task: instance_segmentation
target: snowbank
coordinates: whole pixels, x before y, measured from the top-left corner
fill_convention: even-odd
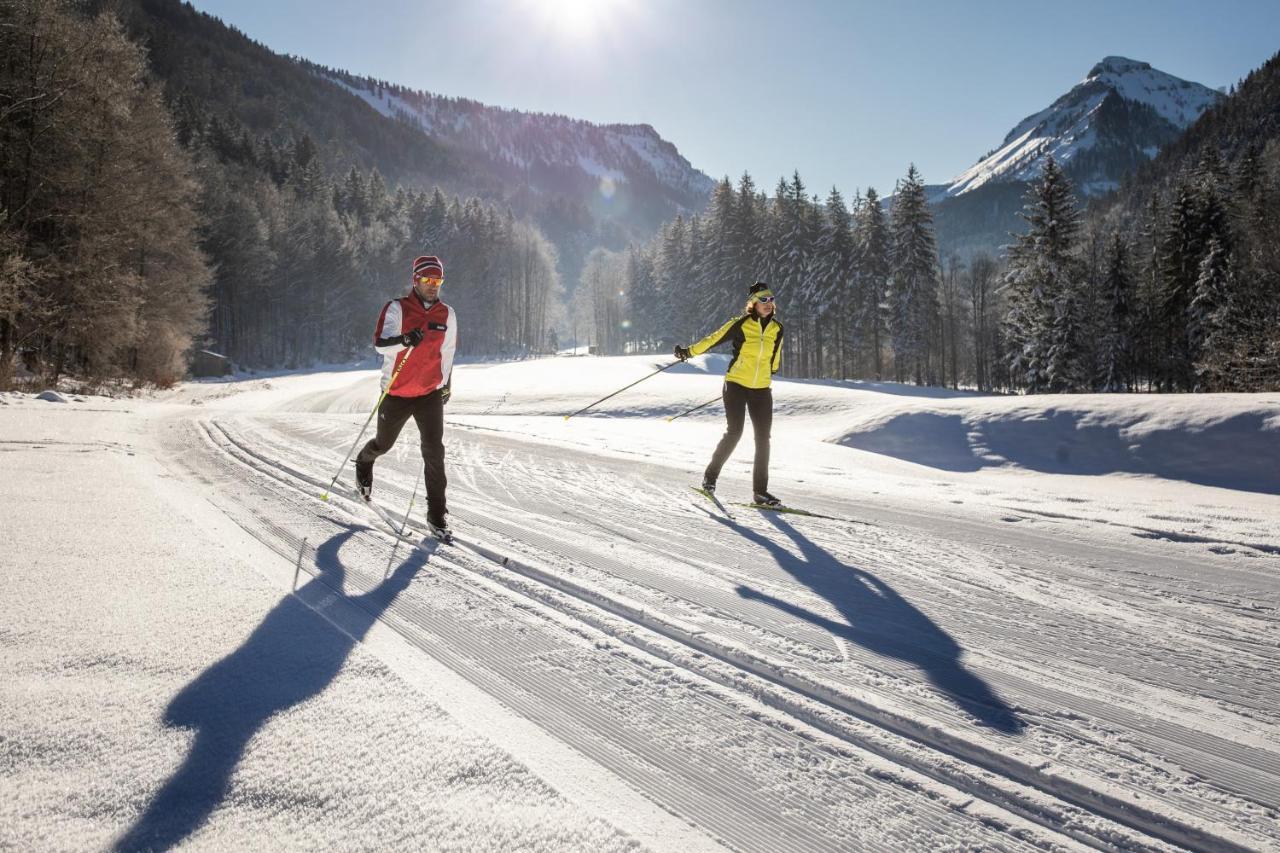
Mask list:
[[[883,382],[779,379],[774,382],[774,435],[783,441],[814,440],[951,473],[987,470],[1017,470],[1066,475],[1143,475],[1229,489],[1280,495],[1280,394],[1149,395],[1145,394],[1000,396]],[[723,429],[723,411],[718,399],[729,356],[717,353],[696,358],[644,379],[673,360],[665,355],[610,357],[556,357],[509,362],[463,363],[454,370],[454,397],[446,413],[453,420],[495,417],[527,433],[557,440],[570,435],[560,424],[563,417],[637,380],[644,380],[573,419],[578,435],[592,434],[594,421],[607,421],[610,433],[625,433],[629,444],[664,446],[676,435],[698,432],[714,435]],[[203,401],[238,393],[236,409],[325,414],[367,413],[378,397],[377,372],[347,369],[337,376],[324,372],[255,380],[241,384],[186,385],[169,399]],[[714,402],[687,416],[681,414],[710,400]],[[286,381],[289,393],[281,396],[275,386]],[[546,418],[548,423],[509,419]]]
[[[984,398],[936,403],[917,402],[885,408],[831,435],[832,442],[952,472],[974,471],[992,466],[1013,466],[1043,473],[1093,475],[1124,473],[1149,475],[1217,487],[1280,494],[1280,397],[1272,395],[1219,394],[1190,396],[1099,395]]]

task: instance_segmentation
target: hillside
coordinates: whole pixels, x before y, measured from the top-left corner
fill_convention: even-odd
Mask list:
[[[449,194],[474,195],[510,207],[517,216],[532,219],[558,246],[565,279],[575,281],[582,258],[595,245],[621,249],[628,241],[649,238],[662,222],[704,206],[712,181],[689,165],[674,147],[649,126],[599,125],[563,117],[527,113],[407,89],[277,54],[217,19],[174,0],[123,0],[119,3],[94,2],[99,7],[117,9],[131,36],[146,45],[152,70],[163,83],[181,125],[185,116],[219,118],[235,135],[241,131],[284,148],[305,134],[311,137],[329,174],[342,174],[352,167],[366,173],[376,168],[390,184],[423,189],[439,186]]]
[[[1207,150],[1217,151],[1227,172],[1247,171],[1252,172],[1263,168],[1264,155],[1270,148],[1272,160],[1280,155],[1280,52],[1246,76],[1230,94],[1209,110],[1182,135],[1166,147],[1151,161],[1142,165],[1130,179],[1126,181],[1113,199],[1101,205],[1105,209],[1116,205],[1131,212],[1142,208],[1153,194],[1165,195],[1180,176],[1192,170]]]
[[[598,216],[621,216],[643,225],[650,232],[677,213],[700,209],[711,192],[713,180],[697,170],[649,125],[599,125],[565,116],[526,112],[490,106],[464,98],[451,98],[304,64],[324,79],[331,80],[362,99],[382,115],[411,124],[476,165],[478,171],[497,176],[505,186],[525,188],[529,192],[582,198]]]
[[[266,138],[281,146],[309,134],[329,172],[341,173],[353,166],[365,172],[375,167],[389,180],[426,188],[436,185],[453,192],[498,191],[499,187],[486,176],[470,170],[462,160],[437,141],[397,122],[380,120],[348,93],[315,77],[293,59],[281,56],[213,17],[176,0],[96,0],[91,6],[115,10],[131,36],[145,46],[152,72],[165,85],[166,97],[178,113],[190,109],[238,124],[256,138]]]

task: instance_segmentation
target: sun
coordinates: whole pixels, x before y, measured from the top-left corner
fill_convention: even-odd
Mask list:
[[[547,26],[564,37],[576,39],[585,39],[594,36],[611,21],[623,0],[530,0],[529,4]]]

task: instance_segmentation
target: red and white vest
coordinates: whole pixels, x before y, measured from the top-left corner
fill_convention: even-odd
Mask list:
[[[401,362],[407,361],[389,392],[389,396],[408,397],[424,396],[449,383],[457,341],[456,316],[452,308],[440,301],[426,304],[413,291],[404,297],[388,302],[383,308],[374,337],[375,348],[384,358],[381,386],[384,391]],[[413,329],[421,329],[424,337],[420,346],[409,349],[398,342],[379,347],[379,340],[397,337]]]

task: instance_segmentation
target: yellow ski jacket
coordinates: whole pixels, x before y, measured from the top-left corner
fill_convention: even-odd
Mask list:
[[[753,389],[761,389],[770,387],[771,377],[780,368],[783,334],[783,325],[774,317],[760,318],[745,314],[731,320],[709,335],[689,347],[691,354],[698,355],[726,341],[732,342],[733,356],[725,376],[726,380]]]

